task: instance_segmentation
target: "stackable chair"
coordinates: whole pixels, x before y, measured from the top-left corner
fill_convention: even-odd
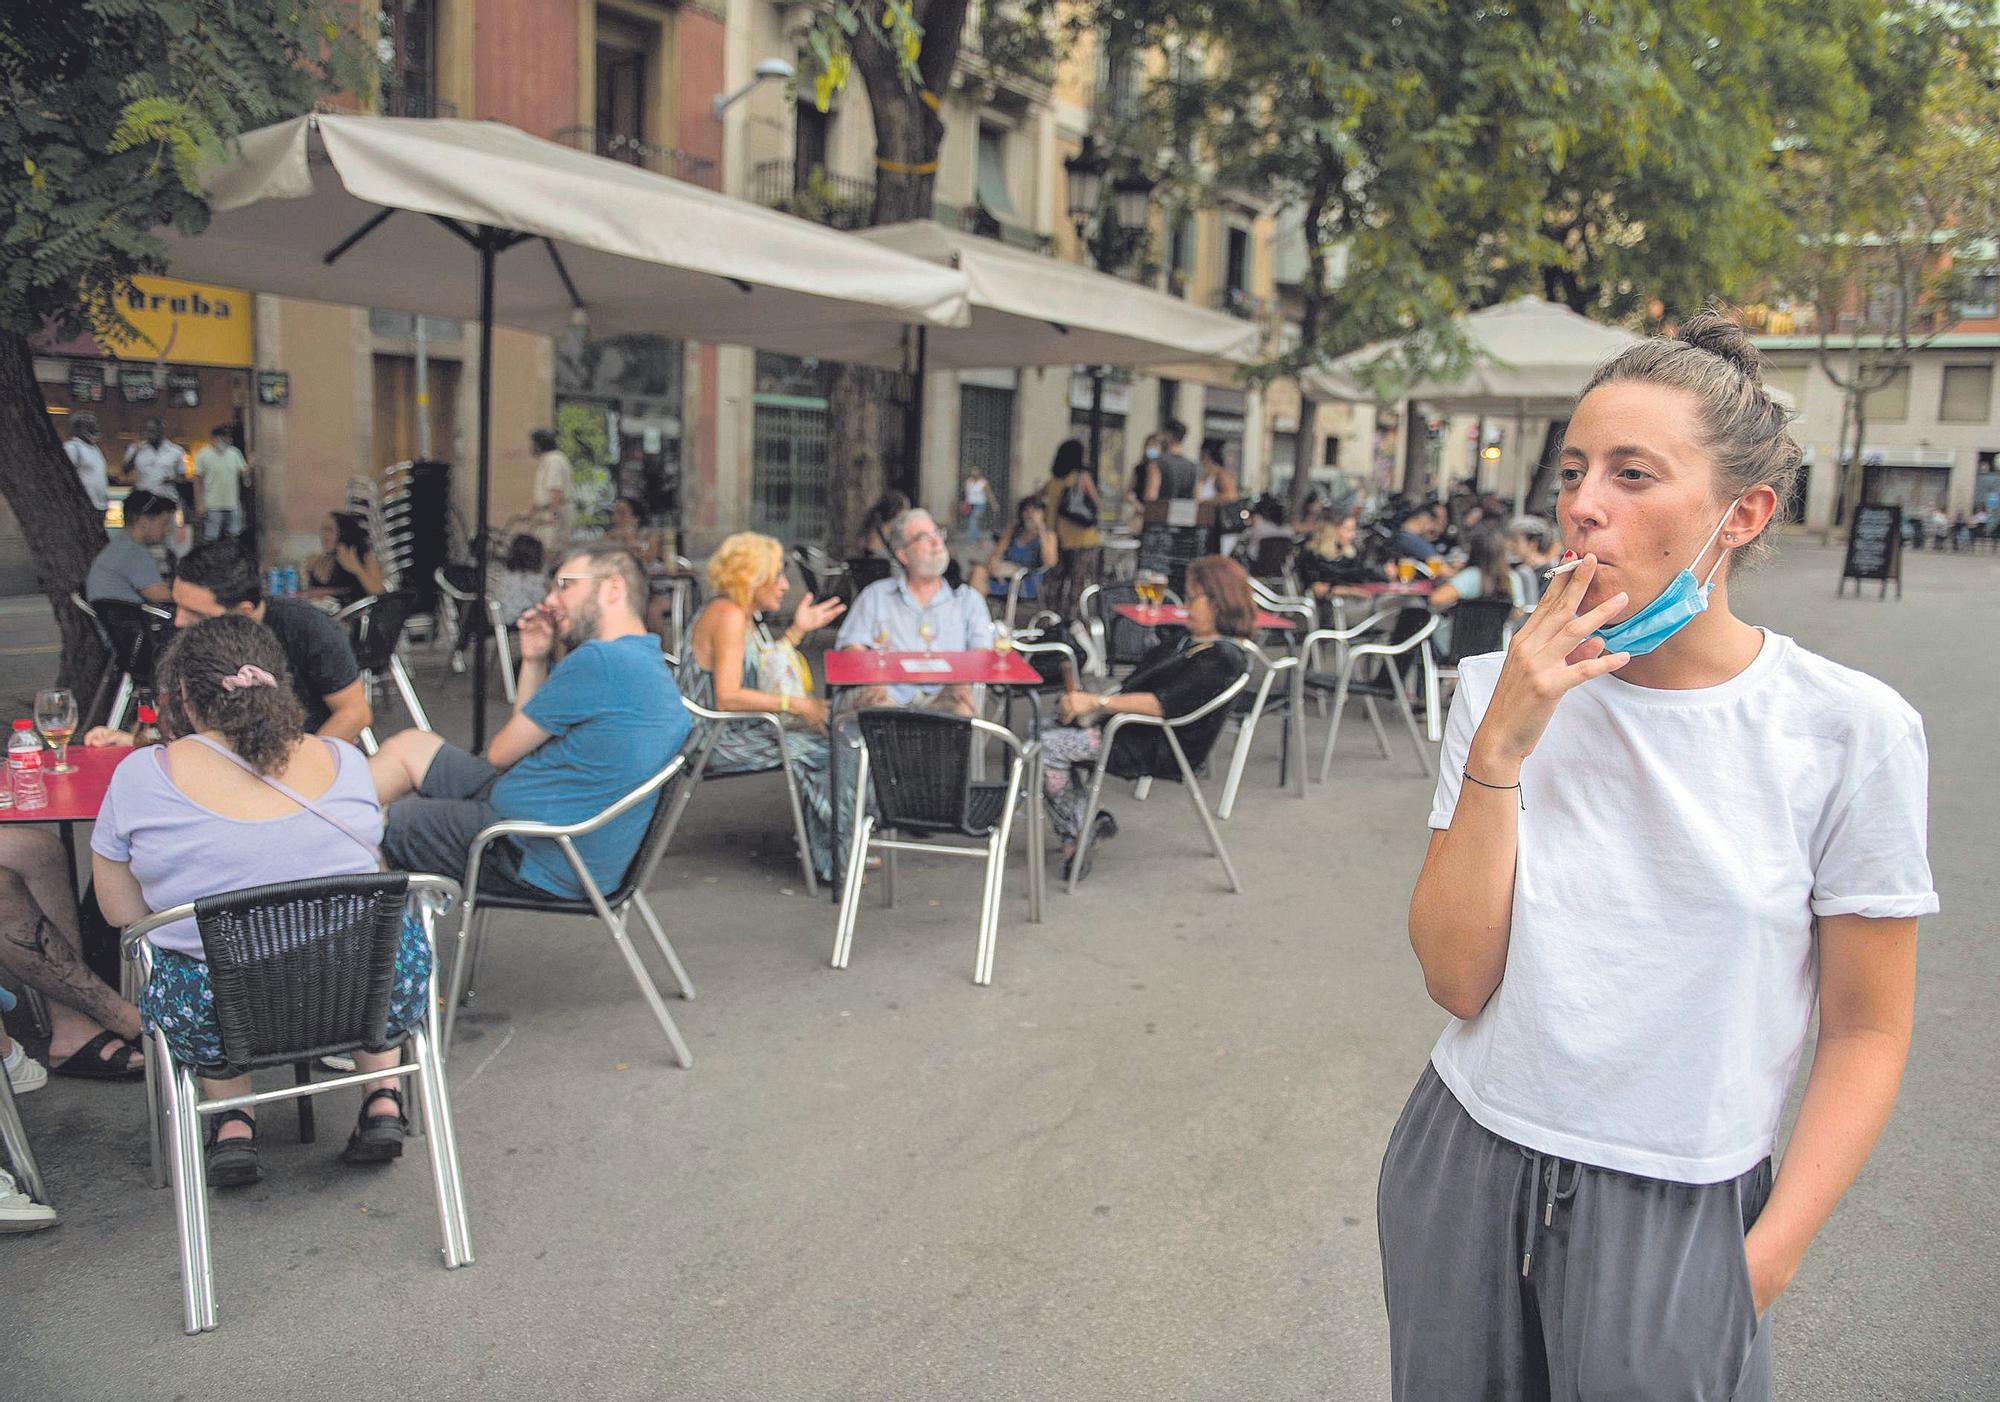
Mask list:
[[[1261,717],[1270,714],[1281,717],[1285,728],[1281,735],[1278,787],[1286,786],[1288,775],[1298,797],[1306,797],[1303,714],[1292,679],[1302,666],[1300,654],[1274,656],[1257,644],[1246,640],[1241,643],[1252,659],[1251,675],[1258,685],[1240,694],[1230,710],[1238,730],[1216,816],[1227,821],[1231,816]]]
[[[1449,652],[1438,655],[1425,672],[1426,727],[1431,743],[1441,743],[1447,697],[1446,684],[1454,691],[1459,677],[1459,662],[1462,658],[1503,650],[1509,642],[1514,607],[1510,600],[1494,598],[1462,599],[1448,612],[1453,622]]]
[[[0,1068],[0,1146],[3,1146],[23,1189],[33,1201],[46,1205],[52,1204],[24,1125],[19,1115],[12,1087],[4,1068]]]
[[[680,1066],[690,1069],[694,1061],[657,987],[628,936],[627,915],[636,908],[684,999],[692,999],[696,993],[643,889],[665,853],[673,801],[672,784],[688,765],[684,751],[645,781],[589,819],[567,825],[513,819],[488,826],[476,835],[468,857],[459,945],[452,967],[451,990],[445,1011],[444,1042],[449,1048],[459,1006],[474,997],[476,968],[487,918],[497,910],[594,917],[603,924],[666,1036]],[[504,838],[536,838],[555,842],[576,874],[584,894],[580,900],[548,895],[503,895],[478,890],[479,869],[491,844]],[[649,824],[619,884],[608,894],[597,885],[573,843],[575,838],[594,832],[629,810],[651,804]]]
[[[1178,734],[1215,711],[1232,705],[1248,686],[1250,678],[1247,671],[1209,702],[1182,717],[1170,719],[1121,712],[1113,715],[1103,728],[1099,755],[1092,776],[1067,890],[1073,893],[1093,834],[1094,818],[1100,807],[1101,791],[1119,731],[1132,725],[1162,729],[1176,768],[1172,770],[1161,769],[1144,775],[1120,775],[1148,781],[1154,778],[1179,779],[1201,824],[1212,852],[1222,864],[1232,891],[1240,894],[1242,886],[1201,790],[1195,771],[1207,758],[1213,743],[1192,753],[1182,745]]]
[[[334,619],[347,625],[372,709],[376,692],[387,682],[392,684],[412,722],[421,730],[431,730],[426,713],[396,648],[415,596],[407,591],[398,590],[383,594],[367,596],[340,610]],[[372,726],[364,728],[360,738],[362,748],[372,756],[378,749]]]
[[[817,599],[838,598],[851,603],[855,590],[844,563],[835,559],[818,547],[810,545],[792,546],[791,558],[801,573],[805,586]]]
[[[484,632],[471,614],[476,601],[475,591],[454,581],[446,567],[440,566],[433,573],[440,596],[451,606],[441,610],[441,616],[446,620],[444,630],[452,650],[458,651],[469,638],[473,646],[483,646],[489,636],[495,645],[504,697],[510,705],[516,701],[516,677],[510,642],[509,621],[502,618],[498,600],[490,593],[486,599],[486,622]]]
[[[669,843],[697,788],[706,779],[728,779],[782,771],[792,816],[801,875],[809,897],[818,895],[818,884],[813,864],[801,793],[789,751],[784,743],[786,729],[782,715],[774,712],[725,712],[704,707],[682,697],[684,706],[696,722],[684,752],[695,756],[672,804],[663,843]],[[771,728],[778,741],[779,764],[770,769],[732,771],[713,775],[706,769],[713,749],[728,727]],[[669,654],[669,668],[678,666]]]
[[[1391,751],[1377,703],[1389,699],[1398,705],[1416,750],[1420,769],[1428,777],[1432,771],[1425,735],[1417,723],[1403,671],[1405,661],[1415,653],[1428,689],[1435,665],[1429,642],[1442,619],[1423,607],[1381,611],[1348,628],[1315,630],[1300,641],[1300,656],[1307,661],[1298,673],[1295,705],[1302,703],[1304,692],[1331,693],[1335,699],[1318,782],[1329,783],[1336,741],[1347,701],[1352,696],[1361,698],[1383,759],[1389,759]],[[1315,667],[1318,650],[1329,643],[1336,648],[1335,669],[1330,672]],[[1356,642],[1393,617],[1396,623],[1387,642]]]
[[[172,626],[173,612],[156,605],[104,600],[89,603],[73,593],[72,601],[92,621],[105,644],[119,679],[105,724],[122,729],[138,689],[151,686],[162,633]]]
[[[196,922],[209,968],[225,1065],[199,1068],[177,1062],[163,1031],[152,1029],[146,1066],[154,1187],[166,1186],[161,1153],[163,1136],[174,1189],[185,1330],[190,1336],[216,1328],[217,1311],[207,1205],[203,1118],[228,1110],[304,1098],[394,1075],[415,1081],[413,1122],[427,1142],[447,1270],[474,1260],[441,1051],[433,1035],[436,1003],[435,920],[457,899],[459,887],[442,876],[366,873],[275,884],[221,894],[158,912],[126,928],[121,938],[129,997],[136,997],[153,970],[149,932],[191,918]],[[359,1071],[316,1082],[305,1072],[294,1086],[213,1100],[204,1099],[196,1075],[220,1079],[362,1049],[386,1050],[396,962],[406,910],[419,918],[435,954],[423,1021],[404,1032],[404,1064],[387,1072]]]
[[[985,871],[973,981],[980,986],[991,982],[1009,838],[1017,805],[1026,799],[1029,919],[1042,920],[1045,853],[1035,772],[1038,748],[1005,728],[983,719],[926,711],[877,706],[857,712],[862,741],[856,777],[856,816],[831,965],[846,969],[851,954],[867,856],[876,850],[885,853],[882,881],[886,906],[893,906],[895,853],[914,852],[984,859]],[[978,779],[974,750],[996,740],[1011,756],[1004,783]],[[873,813],[861,799],[871,786],[876,802]]]

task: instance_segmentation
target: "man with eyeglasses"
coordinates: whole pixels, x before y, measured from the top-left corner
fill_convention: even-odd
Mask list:
[[[558,568],[541,603],[519,620],[520,660],[515,711],[480,757],[447,743],[431,732],[412,730],[390,737],[369,765],[386,817],[382,851],[391,868],[461,877],[476,833],[493,822],[519,818],[565,825],[593,817],[663,767],[682,748],[691,724],[659,645],[642,618],[648,592],[644,572],[628,548],[594,541],[570,551]],[[496,843],[481,865],[481,891],[582,899],[582,888],[564,855],[552,842]],[[617,886],[643,838],[651,812],[642,804],[574,842],[595,883],[607,890]]]
[[[839,647],[896,651],[964,651],[990,648],[995,633],[984,599],[967,586],[951,587],[944,578],[951,562],[944,538],[934,519],[922,509],[910,509],[897,516],[888,527],[887,540],[899,568],[891,577],[863,588],[846,615],[836,641]],[[862,706],[928,704],[970,715],[974,710],[969,686],[899,685],[863,688],[857,700]]]

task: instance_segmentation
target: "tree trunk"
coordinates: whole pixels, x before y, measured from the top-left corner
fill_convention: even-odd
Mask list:
[[[915,83],[907,83],[894,53],[871,37],[858,37],[851,48],[852,62],[867,94],[876,137],[871,226],[931,218],[936,169],[944,131],[941,108],[963,35],[968,0],[934,0],[916,8],[924,33]],[[848,553],[864,513],[883,490],[887,475],[880,451],[882,411],[898,381],[909,376],[841,363],[834,368],[829,396],[827,500],[830,544],[836,554]],[[909,480],[917,484],[922,443],[905,442]],[[921,383],[907,386],[910,395],[922,394]],[[936,111],[925,102],[927,95],[939,104]]]
[[[70,594],[81,589],[90,564],[107,541],[101,518],[82,489],[57,436],[33,370],[33,353],[24,336],[0,331],[0,487],[32,546],[40,584],[50,601],[63,643],[57,683],[74,691],[81,711],[88,710],[108,659],[90,622],[69,601]],[[97,717],[82,715],[83,726],[93,724]]]

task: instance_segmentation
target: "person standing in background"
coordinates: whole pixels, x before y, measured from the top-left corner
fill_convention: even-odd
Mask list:
[[[1168,419],[1161,426],[1159,436],[1163,450],[1157,463],[1156,492],[1146,500],[1195,500],[1201,472],[1197,465],[1180,454],[1187,432],[1186,425],[1175,419]]]
[[[71,435],[64,443],[65,453],[77,474],[79,483],[97,511],[104,512],[108,507],[108,465],[98,444],[99,426],[96,416],[88,412],[76,412],[71,419]]]
[[[176,495],[175,482],[180,476],[185,453],[179,445],[166,438],[163,421],[156,416],[146,420],[144,440],[130,445],[125,454],[122,467],[133,476],[135,487],[170,497]]]
[[[1082,440],[1068,439],[1058,446],[1051,464],[1050,479],[1044,490],[1047,517],[1054,522],[1059,550],[1058,565],[1048,583],[1048,604],[1064,619],[1075,618],[1083,590],[1098,579],[1103,538],[1098,524],[1102,509],[1097,484],[1087,464]]]
[[[238,536],[243,532],[241,485],[247,470],[246,458],[235,445],[233,425],[217,424],[211,431],[210,442],[195,455],[195,470],[199,508],[202,514],[204,541],[214,541],[223,535]]]
[[[560,548],[568,542],[574,531],[574,497],[573,466],[569,458],[559,449],[556,435],[551,429],[539,428],[531,432],[531,445],[536,457],[533,512],[545,546],[551,550]]]
[[[962,487],[961,514],[965,519],[964,540],[970,543],[978,541],[983,535],[985,518],[989,503],[989,487],[982,468],[976,463],[968,466]]]

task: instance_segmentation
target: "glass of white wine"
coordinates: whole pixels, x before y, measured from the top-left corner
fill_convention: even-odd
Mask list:
[[[924,654],[929,655],[933,651],[932,644],[936,634],[936,627],[927,616],[919,625],[918,630],[923,646]]]
[[[58,775],[75,773],[77,767],[67,761],[68,744],[77,727],[78,717],[74,696],[68,689],[50,688],[38,693],[35,706],[36,726],[55,752],[55,762],[47,772]]]

